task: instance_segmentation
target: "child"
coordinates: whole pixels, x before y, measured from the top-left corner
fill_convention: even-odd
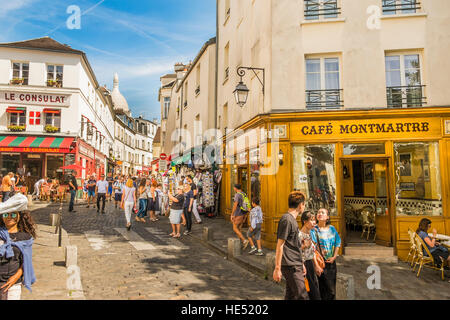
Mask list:
[[[251,225],[247,233],[248,240],[251,246],[249,254],[257,253],[254,255],[260,256],[264,255],[264,254],[261,248],[261,228],[263,220],[263,215],[260,205],[260,201],[256,198],[252,198],[252,205],[253,209],[250,212],[250,219]],[[258,249],[254,246],[253,237],[256,241]]]

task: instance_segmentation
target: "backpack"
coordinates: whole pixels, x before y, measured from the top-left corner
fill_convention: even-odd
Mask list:
[[[251,209],[251,205],[247,195],[243,192],[239,192],[243,198],[243,202],[241,207],[240,208],[244,213],[248,213]]]

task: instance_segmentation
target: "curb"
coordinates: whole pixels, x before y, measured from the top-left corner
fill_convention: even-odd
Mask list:
[[[212,241],[206,241],[201,237],[191,234],[192,238],[198,240],[201,244],[222,256],[226,259],[245,269],[250,272],[255,273],[261,276],[266,280],[282,286],[286,286],[286,280],[282,278],[281,282],[277,283],[271,280],[270,267],[267,263],[267,259],[271,257],[272,253],[265,253],[266,261],[266,265],[259,264],[245,259],[245,255],[240,255],[236,257],[228,257],[228,248],[223,248]],[[354,279],[352,275],[338,273],[337,275],[336,296],[340,298],[339,300],[355,300],[355,292]]]

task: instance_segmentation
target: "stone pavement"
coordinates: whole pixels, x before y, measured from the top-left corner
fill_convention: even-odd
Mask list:
[[[407,263],[403,262],[393,263],[387,263],[376,261],[353,259],[349,259],[344,256],[339,256],[337,260],[338,273],[354,276],[355,300],[421,300],[425,299],[438,300],[450,300],[450,273],[446,271],[446,280],[442,281],[440,277],[440,272],[426,268],[420,273],[420,279],[416,277],[417,271],[414,273]],[[214,230],[214,240],[208,244],[226,255],[228,238],[237,238],[232,229],[232,225],[222,217],[218,217],[213,219],[203,218],[203,224],[194,226],[192,237],[193,236],[200,242],[202,238],[202,230],[198,226],[205,226]],[[265,257],[261,257],[248,254],[249,248],[238,259],[244,265],[249,265],[259,269],[259,273],[264,273],[265,267]],[[374,265],[380,267],[381,283],[381,289],[370,290],[367,285],[367,280],[374,272],[368,273],[367,271],[369,267]],[[267,254],[274,254],[275,251],[263,247],[263,251]],[[243,229],[243,235],[246,236],[246,229]]]
[[[206,300],[223,299],[237,300],[256,299],[283,299],[285,290],[278,285],[265,280],[259,275],[250,273],[206,248],[192,237],[187,236],[178,241],[168,236],[170,232],[167,217],[162,217],[159,222],[142,224],[134,221],[131,232],[125,231],[125,219],[122,211],[114,208],[113,203],[107,203],[106,215],[98,214],[94,208],[89,209],[81,205],[75,207],[76,213],[68,213],[66,204],[63,216],[63,228],[67,231],[71,245],[76,245],[78,249],[78,265],[81,271],[81,283],[86,299],[113,300],[137,299],[192,300],[202,299]],[[49,208],[35,210],[32,215],[39,224],[48,224]],[[194,228],[201,230],[201,225],[195,225]]]
[[[243,253],[238,262],[243,268],[226,259],[228,238],[236,238],[230,223],[221,217],[211,219],[203,217],[203,224],[193,224],[193,233],[178,240],[167,236],[171,232],[168,217],[160,217],[160,222],[144,224],[133,221],[132,232],[128,234],[125,230],[124,214],[111,203],[107,203],[106,215],[97,214],[94,208],[87,209],[84,204],[75,206],[76,213],[68,214],[66,204],[63,219],[63,228],[67,230],[71,245],[78,246],[78,264],[81,269],[81,280],[86,299],[99,299],[103,300],[120,299],[162,299],[166,300],[227,299],[237,300],[244,299],[282,299],[284,295],[284,287],[264,279],[265,256],[260,257]],[[339,273],[353,275],[355,284],[355,298],[368,300],[417,299],[450,299],[450,285],[448,281],[442,281],[438,272],[427,269],[423,270],[421,275],[418,279],[406,263],[385,263],[364,261],[339,257],[337,261]],[[368,290],[367,279],[372,275],[366,272],[370,265],[376,265],[380,268],[381,282],[381,290]],[[35,210],[32,215],[41,225],[49,225],[49,208]],[[203,230],[206,226],[214,230],[214,240],[206,243],[202,239]],[[40,297],[43,299],[70,298],[62,288],[59,295]],[[273,254],[272,250],[264,249],[266,254]],[[35,251],[34,260],[39,259]],[[65,259],[61,258],[53,258],[54,261]],[[38,290],[37,282],[33,289]],[[265,275],[270,279],[271,275]]]

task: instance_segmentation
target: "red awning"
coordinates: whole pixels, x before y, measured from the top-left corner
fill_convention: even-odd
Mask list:
[[[46,113],[60,114],[61,112],[62,111],[58,109],[54,109],[44,108],[43,112]]]
[[[8,107],[6,110],[7,113],[25,113],[25,108],[21,107]]]
[[[70,147],[75,138],[49,137],[38,137],[32,136],[28,137],[22,136],[9,136],[0,136],[0,152],[21,152],[38,153],[42,152],[49,153],[71,153]]]

